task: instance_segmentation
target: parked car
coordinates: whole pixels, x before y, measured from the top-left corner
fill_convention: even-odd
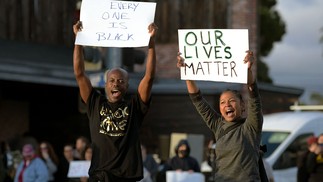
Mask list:
[[[272,114],[264,115],[264,120],[262,138],[262,144],[265,144],[267,147],[267,151],[264,155],[265,159],[272,166],[275,180],[275,182],[297,182],[297,159],[300,154],[307,149],[307,143],[306,141],[309,136],[313,135],[317,136],[323,132],[323,112],[313,111],[292,111],[290,112],[274,113]]]

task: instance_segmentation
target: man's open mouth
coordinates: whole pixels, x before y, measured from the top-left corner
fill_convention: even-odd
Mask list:
[[[122,93],[118,90],[112,90],[111,92],[113,96],[118,96]]]

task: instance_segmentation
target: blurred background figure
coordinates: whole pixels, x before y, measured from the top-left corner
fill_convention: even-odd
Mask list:
[[[215,150],[216,144],[214,139],[210,139],[207,146],[206,159],[206,160],[202,162],[201,167],[201,173],[202,171],[205,175],[206,179],[207,182],[214,182],[215,166],[215,159],[216,155],[215,154]]]
[[[81,160],[84,160],[91,161],[92,155],[92,149],[91,145],[87,145],[89,146],[86,146],[84,151],[83,152],[81,156]]]
[[[44,161],[39,157],[36,154],[35,147],[30,144],[25,144],[22,149],[23,160],[19,165],[16,172],[14,181],[17,182],[47,182],[49,176],[47,167]]]
[[[187,140],[183,139],[179,141],[179,142],[175,148],[175,156],[171,158],[165,163],[163,168],[159,173],[157,177],[157,182],[165,182],[166,180],[166,175],[167,171],[175,171],[180,172],[184,171],[191,172],[200,172],[200,168],[199,164],[195,158],[191,156],[190,155],[190,146]]]
[[[2,149],[1,147],[0,154],[0,180],[1,182],[4,181],[5,177],[6,179],[7,173],[7,172],[5,168],[6,167],[5,164],[6,166],[5,157],[4,158],[5,154]]]
[[[215,151],[216,144],[214,140],[215,139],[213,139],[209,141],[208,146],[208,150],[207,159],[208,165],[212,167],[212,170],[215,169],[215,160],[216,156]]]
[[[323,133],[319,135],[317,139],[317,143],[316,143],[311,147],[309,155],[308,154],[306,165],[309,172],[310,173],[309,176],[308,182],[323,182]]]
[[[315,146],[316,144],[317,146],[317,137],[313,136],[310,136],[307,140],[307,150],[300,154],[297,160],[297,182],[308,182],[309,176],[309,172],[306,165],[308,155],[312,152],[314,152]]]
[[[86,146],[90,145],[90,143],[89,139],[83,136],[81,136],[76,139],[75,148],[74,153],[73,151],[74,158],[79,159],[81,159],[81,156],[84,151],[86,147]]]
[[[142,144],[141,147],[143,163],[145,169],[150,173],[150,178],[151,176],[152,181],[156,181],[156,176],[158,172],[158,164],[155,160],[151,154],[147,153],[147,149],[145,145]]]
[[[165,166],[166,170],[189,171],[190,172],[200,172],[200,167],[197,161],[194,157],[190,156],[190,146],[187,140],[180,140],[178,144],[175,149],[176,156],[172,157],[166,164]]]
[[[147,167],[144,167],[143,172],[143,179],[142,179],[138,182],[153,182],[152,178],[151,180],[151,176],[150,172],[145,168]]]
[[[56,177],[55,177],[57,182],[67,182],[76,181],[71,179],[70,179],[67,177],[69,168],[70,162],[74,160],[78,160],[73,156],[74,147],[73,149],[73,144],[65,144],[64,148],[63,149],[63,157],[60,159],[59,160],[58,171],[57,169]]]
[[[83,151],[82,156],[81,160],[91,161],[92,157],[92,148],[89,144],[87,147],[86,145],[84,152]],[[81,177],[80,180],[82,182],[88,182],[88,177]]]
[[[49,175],[49,182],[54,182],[55,180],[55,174],[57,171],[59,161],[55,151],[54,150],[53,146],[47,141],[44,141],[40,143],[39,148],[39,152],[40,156],[44,161],[45,162],[48,169]]]
[[[13,174],[14,168],[13,161],[13,157],[11,153],[9,144],[5,141],[1,141],[0,146],[0,181],[3,182],[12,182],[13,180],[14,175]]]

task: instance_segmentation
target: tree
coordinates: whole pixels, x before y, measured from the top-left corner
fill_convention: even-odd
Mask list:
[[[260,17],[260,49],[258,50],[260,57],[264,57],[268,55],[272,49],[274,44],[274,42],[281,41],[282,36],[285,34],[285,24],[280,17],[279,13],[273,8],[276,4],[276,0],[261,0],[260,11],[259,9]],[[262,82],[272,83],[272,79],[270,78],[268,73],[269,69],[267,65],[260,59],[258,61],[258,68],[257,79]]]
[[[311,94],[310,99],[310,100],[316,104],[323,104],[323,95],[322,95],[319,93],[315,92]]]

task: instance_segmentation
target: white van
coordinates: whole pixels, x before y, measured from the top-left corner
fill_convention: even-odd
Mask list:
[[[297,158],[301,151],[307,150],[307,138],[312,135],[318,136],[319,134],[323,133],[323,112],[309,111],[292,111],[290,112],[274,113],[272,114],[264,115],[264,120],[262,138],[262,144],[265,144],[267,147],[267,151],[264,155],[265,158],[272,167],[274,174],[275,182],[297,182]]]

